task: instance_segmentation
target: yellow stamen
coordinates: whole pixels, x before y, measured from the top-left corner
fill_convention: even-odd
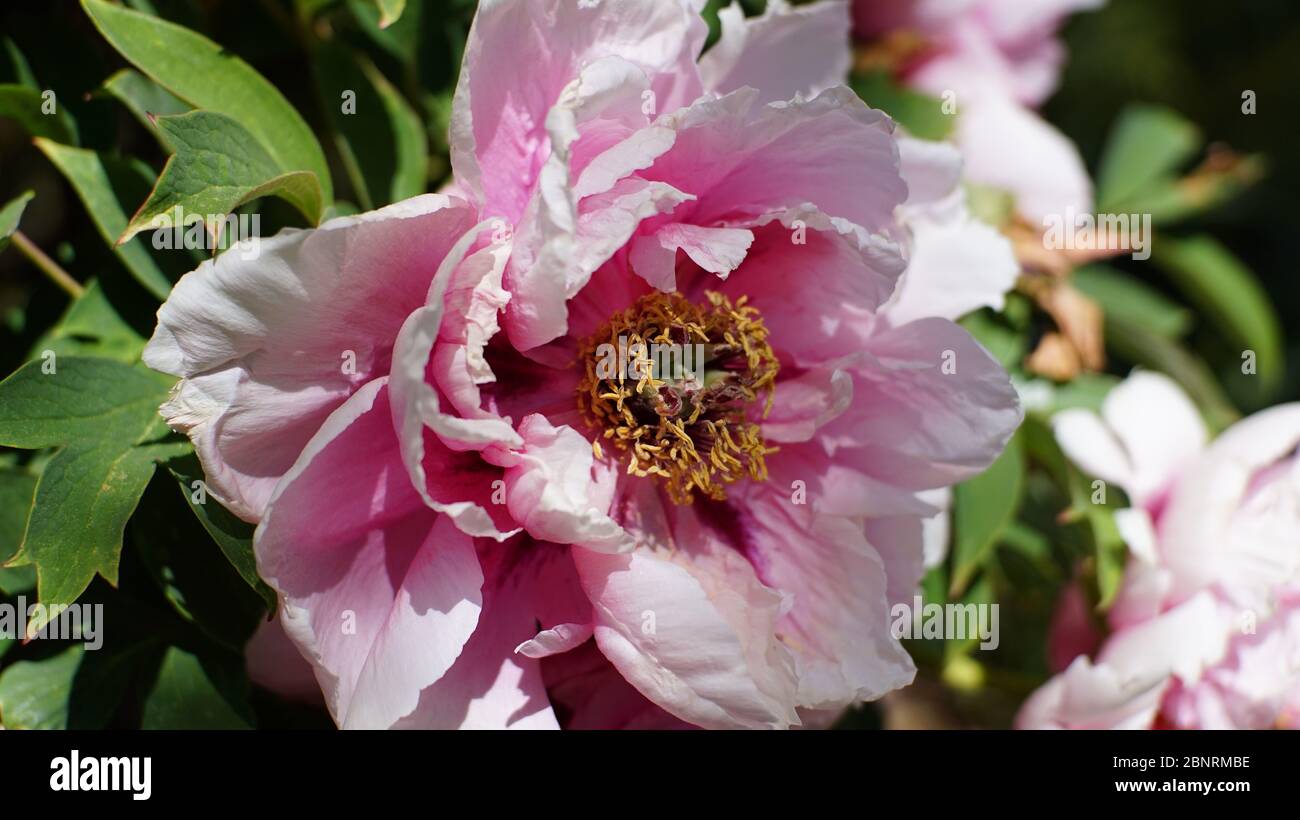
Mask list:
[[[608,323],[579,346],[586,372],[577,392],[578,407],[588,422],[628,458],[627,474],[643,477],[653,475],[662,478],[669,496],[677,503],[690,503],[697,492],[711,499],[725,499],[725,486],[747,476],[760,482],[768,477],[764,458],[777,450],[767,446],[753,415],[764,417],[771,411],[779,366],[760,313],[742,297],[733,302],[720,293],[707,292],[707,304],[695,305],[679,294],[651,293],[611,318]],[[678,379],[679,373],[659,372],[650,345],[673,346],[680,351],[683,344],[698,344],[706,361],[694,361],[692,380]],[[613,374],[600,370],[598,350],[626,350],[628,361]],[[593,454],[602,459],[600,443],[593,441]],[[762,396],[761,411],[750,410]]]

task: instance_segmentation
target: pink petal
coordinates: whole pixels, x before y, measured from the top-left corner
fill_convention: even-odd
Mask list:
[[[277,488],[254,540],[261,575],[281,594],[284,628],[314,665],[332,715],[342,727],[388,727],[415,708],[421,691],[445,675],[479,622],[482,576],[472,542],[447,520],[426,509],[408,479],[391,425],[385,379],[366,384],[328,419]]]
[[[246,668],[252,682],[285,698],[319,705],[323,703],[322,694],[312,666],[303,656],[285,632],[278,617],[261,623],[245,647]]]
[[[680,223],[668,223],[658,228],[653,235],[640,236],[632,244],[629,258],[634,271],[659,291],[672,292],[677,289],[676,277],[677,251],[682,250],[699,267],[723,280],[742,263],[754,237],[752,232],[744,229],[703,227]]]
[[[612,55],[639,68],[649,80],[660,110],[670,110],[698,97],[701,88],[694,62],[708,32],[692,3],[660,0],[630,0],[617,4],[589,4],[552,0],[495,0],[480,3],[468,40],[453,107],[452,164],[463,185],[482,200],[486,216],[501,216],[511,223],[519,223],[551,147],[546,118],[563,91],[583,68]]]
[[[916,672],[909,655],[892,635],[886,569],[875,549],[866,540],[860,520],[819,514],[808,506],[796,504],[767,484],[739,497],[735,504],[746,552],[764,583],[793,597],[793,606],[781,616],[776,632],[795,656],[799,682],[798,706],[815,709],[839,708],[878,697],[910,683]]]
[[[807,371],[791,378],[783,378],[779,380],[771,413],[763,421],[762,428],[765,438],[771,441],[790,443],[806,441],[812,438],[816,430],[845,411],[852,401],[852,379],[845,371],[825,368]]]
[[[613,487],[612,475],[601,476],[594,472],[595,460],[590,441],[570,427],[554,427],[543,415],[531,415],[521,423],[519,431],[524,440],[518,463],[505,471],[506,496],[509,512],[534,538],[564,544],[579,544],[598,551],[624,551],[632,547],[630,536],[608,515]]]
[[[907,269],[884,312],[890,324],[897,326],[920,318],[935,317],[955,320],[980,307],[1002,308],[1005,294],[1013,288],[1021,269],[1009,242],[996,230],[971,216],[957,183],[961,166],[959,156],[947,145],[905,138],[901,143],[903,174],[911,192],[902,216],[911,234],[911,250]]]
[[[830,441],[854,451],[863,472],[900,487],[919,491],[952,484],[984,471],[1001,452],[1024,416],[1016,393],[1002,367],[960,327],[943,319],[925,319],[872,334],[861,366],[854,370],[854,406],[824,428]]]
[[[560,655],[548,656],[541,665],[548,694],[561,720],[563,728],[574,730],[648,729],[652,730],[697,728],[672,716],[643,696],[625,680],[593,643],[589,643]]]
[[[867,230],[878,230],[892,223],[895,207],[906,199],[906,187],[899,174],[899,159],[891,121],[882,113],[869,108],[845,87],[826,89],[812,100],[763,105],[757,90],[743,89],[718,98],[705,98],[659,121],[677,132],[676,143],[642,174],[643,178],[663,182],[698,198],[674,211],[675,220],[704,226],[737,219],[744,215],[756,217],[813,203],[823,213],[846,220]]]
[[[481,557],[486,580],[483,589],[483,611],[477,628],[450,672],[422,693],[418,708],[394,728],[427,729],[553,729],[559,726],[545,690],[539,661],[514,651],[516,647],[535,635],[539,614],[547,609],[545,599],[550,582],[556,580],[561,560],[567,562],[567,551],[554,545],[542,545],[522,538],[503,544],[487,542]]]
[[[810,97],[832,86],[843,83],[849,72],[851,57],[848,39],[849,19],[847,0],[829,0],[793,7],[783,0],[770,0],[762,16],[746,18],[737,3],[720,9],[721,38],[700,58],[700,72],[707,90],[722,94],[747,86],[758,89],[764,101],[787,100],[799,95]]]
[[[328,414],[360,385],[387,370],[394,336],[409,312],[419,306],[437,267],[458,237],[472,224],[473,214],[464,201],[428,194],[368,214],[331,220],[313,231],[287,231],[259,242],[256,260],[226,252],[183,278],[159,312],[159,325],[143,356],[152,368],[186,378],[163,411],[172,425],[192,436],[214,495],[243,518],[258,521],[272,489]]]
[[[627,681],[654,703],[684,721],[707,728],[780,728],[796,723],[794,666],[787,651],[773,634],[782,608],[781,596],[761,584],[749,563],[721,539],[719,532],[697,520],[692,506],[665,510],[653,501],[655,490],[651,488],[631,500],[626,513],[637,521],[641,542],[632,553],[610,554],[574,548],[574,562],[594,610],[596,644]]]
[[[721,285],[713,276],[682,277],[680,285],[689,295],[707,289],[720,291],[735,300],[743,296],[762,313],[774,349],[783,360],[805,367],[827,365],[861,349],[872,326],[872,312],[889,298],[905,265],[899,246],[881,236],[868,234],[845,220],[830,218],[811,206],[802,206],[754,220],[750,227],[756,237],[743,265]]]

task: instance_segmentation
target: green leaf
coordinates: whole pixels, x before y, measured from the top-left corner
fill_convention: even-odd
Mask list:
[[[1221,168],[1213,167],[1202,169],[1182,178],[1170,178],[1154,182],[1125,205],[1132,211],[1151,214],[1152,222],[1157,226],[1171,224],[1211,210],[1235,197],[1262,178],[1267,171],[1267,162],[1260,156],[1252,155],[1228,160]]]
[[[1004,324],[1001,318],[990,310],[985,309],[974,312],[961,319],[960,323],[1005,369],[1013,370],[1018,367],[1025,354],[1027,346],[1027,338]]]
[[[172,646],[167,652],[154,687],[145,701],[142,728],[149,729],[248,729],[250,725],[224,698],[196,656]]]
[[[18,228],[22,214],[27,204],[34,196],[34,192],[27,191],[6,204],[0,211],[0,252],[4,251],[9,245],[9,239]]]
[[[1035,391],[1040,388],[1049,391],[1049,400],[1044,404],[1033,408],[1035,413],[1047,418],[1065,409],[1081,408],[1099,411],[1107,395],[1121,380],[1117,377],[1107,374],[1079,373],[1071,381],[1058,385],[1042,380],[1033,382]]]
[[[25,534],[14,564],[36,564],[38,575],[38,594],[42,604],[72,603],[97,574],[116,584],[124,528],[153,472],[154,462],[176,456],[187,444],[154,441],[165,430],[156,409],[166,397],[171,380],[144,368],[105,359],[57,358],[29,363],[0,383],[0,444],[29,449],[64,445],[45,466],[38,482]],[[54,364],[54,372],[45,373],[47,361]]]
[[[152,116],[162,116],[180,114],[190,111],[192,107],[140,73],[131,69],[122,69],[111,76],[103,85],[103,90],[120,101],[146,129],[150,131],[166,149],[167,145],[153,121]]]
[[[349,0],[347,5],[362,32],[373,42],[404,66],[415,66],[419,58],[419,52],[428,34],[421,24],[421,4],[415,4],[395,23],[384,25],[381,12],[375,0]],[[452,9],[442,8],[434,12],[439,15],[441,27],[449,34],[455,24]],[[425,88],[437,88],[440,84],[435,82],[425,82]],[[443,47],[440,51],[450,57],[451,49]],[[458,43],[463,46],[465,37],[461,31]]]
[[[6,563],[19,549],[38,478],[24,469],[6,468],[0,470],[0,565]],[[28,567],[14,568],[0,568],[0,591],[8,595],[16,595],[29,590],[34,586],[35,578],[34,572]]]
[[[1012,437],[1003,453],[983,474],[954,487],[953,536],[953,571],[949,594],[950,599],[960,598],[985,561],[1003,530],[1012,521],[1019,506],[1023,489],[1025,466],[1020,435]]]
[[[1105,265],[1093,264],[1076,269],[1073,274],[1073,283],[1078,289],[1098,303],[1108,315],[1116,315],[1144,325],[1152,332],[1170,339],[1182,338],[1191,329],[1193,317],[1190,311],[1170,300],[1158,291],[1132,276]]]
[[[1091,558],[1089,564],[1097,582],[1098,592],[1098,609],[1103,611],[1110,606],[1119,588],[1128,554],[1114,521],[1114,511],[1120,501],[1117,488],[1108,487],[1104,503],[1094,503],[1092,481],[1069,461],[1061,449],[1048,422],[1030,416],[1020,430],[1027,450],[1036,464],[1040,464],[1067,496],[1070,507],[1054,523],[1071,525],[1068,529],[1058,530],[1058,546],[1070,543],[1064,536],[1074,531],[1083,536],[1083,541],[1073,550],[1078,558]],[[1011,536],[1003,540],[1022,552],[1027,543],[1023,538]],[[1041,555],[1042,544],[1037,544],[1032,549]]]
[[[305,171],[315,174],[322,193],[321,203],[333,201],[331,180],[324,154],[310,127],[275,87],[241,59],[205,37],[183,27],[152,16],[130,11],[100,0],[83,0],[83,7],[112,46],[142,72],[191,106],[229,117],[244,127],[270,156],[282,173]]]
[[[405,0],[373,0],[380,11],[380,19],[379,24],[381,28],[386,28],[398,20],[402,15],[406,4]]]
[[[1155,261],[1195,306],[1213,322],[1239,353],[1249,350],[1255,352],[1257,371],[1267,393],[1278,385],[1285,373],[1283,338],[1280,322],[1268,295],[1254,274],[1225,247],[1212,237],[1201,235],[1183,239],[1164,236],[1152,247]]]
[[[263,600],[241,577],[207,536],[176,491],[176,484],[172,476],[159,471],[154,477],[141,503],[150,514],[135,517],[129,525],[133,548],[169,603],[181,617],[233,652],[240,653],[263,618],[266,608]]]
[[[1119,591],[1128,555],[1127,550],[1114,519],[1114,510],[1108,506],[1088,503],[1086,515],[1095,543],[1096,572],[1099,596],[1098,609],[1104,611],[1109,609]]]
[[[13,77],[18,80],[18,84],[33,89],[39,89],[39,86],[27,60],[17,46],[9,37],[4,37],[3,46],[12,67]]]
[[[108,298],[98,280],[92,280],[86,284],[84,293],[70,306],[60,321],[34,344],[29,359],[39,358],[47,351],[53,351],[58,356],[90,356],[114,359],[129,364],[138,361],[146,341],[121,315]]]
[[[94,151],[69,147],[48,140],[36,139],[35,144],[60,171],[74,188],[101,235],[134,277],[155,297],[165,300],[171,289],[171,284],[140,239],[118,246],[117,239],[127,227],[127,217],[116,191],[113,176],[121,174],[138,173],[133,165],[106,157]]]
[[[157,412],[175,378],[153,372],[142,366],[131,366],[104,359],[70,357],[52,360],[52,373],[44,373],[46,362],[38,361],[29,363],[0,383],[0,444],[26,449],[56,446],[73,441],[82,442],[113,438],[132,444],[141,443],[156,435],[161,424]]]
[[[1124,110],[1108,141],[1099,169],[1097,184],[1097,200],[1102,213],[1118,213],[1128,210],[1129,201],[1141,194],[1159,180],[1176,172],[1202,145],[1202,137],[1196,126],[1172,110],[1151,105],[1133,105]]]
[[[0,84],[0,117],[10,117],[16,120],[27,133],[34,137],[44,137],[61,143],[76,144],[78,139],[75,123],[57,98],[52,99],[53,113],[45,114],[42,107],[50,104],[42,97],[43,91],[16,84]]]
[[[368,210],[418,195],[425,191],[428,171],[427,144],[423,123],[411,106],[367,58],[342,46],[325,43],[318,51],[316,62],[318,85],[325,109],[330,113],[338,139],[339,152],[363,207]],[[348,101],[350,113],[343,111],[343,94],[355,94]]]
[[[175,152],[166,164],[149,198],[131,220],[117,242],[126,242],[143,230],[182,227],[170,224],[172,209],[180,209],[183,218],[213,219],[208,229],[215,234],[225,216],[249,201],[267,195],[279,196],[292,204],[314,223],[321,215],[323,208],[318,179],[308,171],[282,172],[275,161],[240,124],[230,117],[208,111],[193,111],[184,114],[160,117],[155,121],[165,140]]]
[[[854,75],[850,81],[850,86],[864,102],[873,107],[883,111],[902,125],[913,135],[919,138],[931,140],[944,140],[950,135],[954,127],[955,117],[943,111],[943,101],[914,91],[899,85],[888,72],[875,71]]]
[[[50,658],[37,661],[20,661],[7,668],[0,676],[0,721],[6,729],[62,729],[67,727],[69,694],[84,652],[82,645],[76,645]]]
[[[275,610],[277,603],[276,595],[259,576],[253,551],[254,526],[238,518],[207,494],[204,473],[198,459],[192,454],[168,461],[165,465],[179,484],[179,489],[193,513],[243,580],[261,597],[271,611]]]

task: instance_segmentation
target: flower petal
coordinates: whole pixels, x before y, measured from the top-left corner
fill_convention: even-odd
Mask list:
[[[427,194],[367,214],[330,220],[312,231],[287,230],[259,242],[257,259],[244,258],[239,252],[223,254],[183,277],[159,312],[159,324],[142,357],[151,368],[185,378],[163,412],[174,427],[190,435],[207,472],[213,494],[244,519],[258,521],[272,488],[328,414],[361,384],[386,371],[393,339],[406,316],[421,303],[438,264],[473,221],[473,212],[462,200]]]
[[[735,505],[746,553],[764,584],[793,597],[793,605],[778,620],[777,634],[795,656],[799,682],[798,706],[815,709],[839,708],[874,699],[911,682],[916,670],[907,652],[892,635],[887,573],[879,555],[866,540],[860,520],[816,513],[808,505],[796,505],[767,485],[737,498]]]
[[[596,644],[627,681],[657,705],[684,721],[707,728],[782,728],[796,723],[794,666],[787,650],[775,639],[774,630],[783,605],[781,596],[761,584],[747,561],[695,517],[692,506],[666,510],[652,488],[629,500],[627,514],[637,522],[638,548],[631,553],[609,554],[574,548],[574,562],[593,607]]]
[[[536,539],[564,544],[577,544],[599,551],[624,551],[633,547],[630,537],[608,514],[613,486],[612,475],[599,476],[593,473],[595,462],[591,442],[569,426],[555,428],[543,415],[530,415],[518,428],[524,442],[517,464],[508,468],[505,473],[507,507],[511,514]]]
[[[879,479],[909,490],[931,489],[952,484],[982,472],[999,455],[1024,416],[1018,398],[1005,371],[966,331],[945,319],[924,319],[874,333],[868,342],[862,365],[854,370],[854,407],[824,428],[826,436],[838,446],[854,449],[861,470]]]
[[[843,83],[849,72],[851,57],[849,42],[849,10],[847,0],[827,0],[793,7],[785,0],[770,0],[762,16],[746,17],[738,4],[726,6],[717,13],[722,31],[719,41],[700,58],[699,67],[706,88],[716,93],[725,93],[747,86],[758,90],[764,102],[812,96],[829,87]]]
[[[408,479],[391,424],[385,379],[369,382],[330,416],[277,488],[254,540],[260,573],[281,595],[284,628],[314,665],[332,715],[340,726],[386,728],[416,708],[421,691],[444,676],[479,622],[482,576],[472,542],[446,520],[425,508]]]

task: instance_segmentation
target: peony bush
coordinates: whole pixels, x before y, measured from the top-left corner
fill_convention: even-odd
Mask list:
[[[4,258],[23,263],[0,397],[0,717],[3,728],[724,729],[863,727],[1258,728],[1295,726],[1300,699],[1300,415],[1286,398],[1285,337],[1265,289],[1225,245],[1192,223],[1261,179],[1261,159],[1212,147],[1174,111],[1134,105],[1119,112],[1098,159],[1044,113],[1062,81],[1071,19],[1106,20],[1103,2],[515,0],[261,4],[250,28],[284,35],[272,48],[187,16],[82,0],[88,71],[60,73],[16,36],[0,86],[0,117],[22,131],[23,190],[3,191]],[[106,676],[91,707],[84,678]]]

